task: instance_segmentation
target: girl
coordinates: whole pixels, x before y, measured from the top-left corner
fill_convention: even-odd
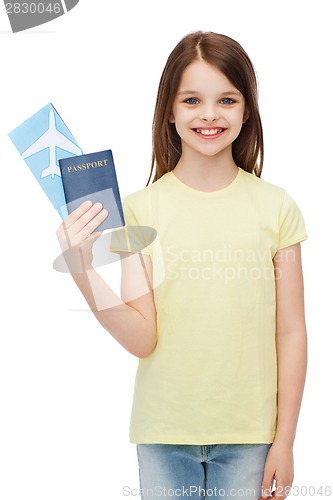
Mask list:
[[[263,142],[255,73],[249,57],[237,42],[226,36],[208,32],[195,32],[183,38],[169,56],[160,81],[153,124],[153,162],[147,186],[122,200],[128,229],[127,246],[121,245],[122,233],[113,232],[112,250],[122,252],[122,300],[111,290],[92,267],[92,245],[101,233],[93,232],[107,215],[101,205],[87,202],[66,218],[58,230],[59,241],[66,252],[72,275],[98,320],[128,351],[140,358],[136,378],[129,440],[137,446],[142,499],[173,498],[253,498],[286,498],[293,480],[293,444],[305,377],[306,361],[306,336],[300,242],[307,238],[303,217],[296,203],[284,189],[262,180]],[[147,240],[146,228],[155,228],[157,236],[153,242]],[[79,259],[82,271],[76,268]],[[154,167],[156,172],[150,185]]]

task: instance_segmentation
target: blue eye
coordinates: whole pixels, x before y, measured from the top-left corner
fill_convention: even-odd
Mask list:
[[[189,98],[185,100],[185,103],[193,105],[194,104],[198,104],[198,100],[195,98]]]
[[[221,100],[222,104],[233,104],[235,101],[233,99],[229,98],[224,98]]]

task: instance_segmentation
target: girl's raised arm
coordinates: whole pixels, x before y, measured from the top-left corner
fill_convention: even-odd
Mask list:
[[[93,205],[86,202],[68,216],[58,228],[57,235],[69,269],[74,280],[100,324],[128,351],[135,356],[142,358],[147,356],[153,351],[156,344],[156,314],[151,283],[152,283],[152,268],[150,256],[133,253],[121,252],[122,275],[121,298],[110,288],[92,266],[92,246],[101,233],[93,232],[101,223],[107,215],[100,204]]]

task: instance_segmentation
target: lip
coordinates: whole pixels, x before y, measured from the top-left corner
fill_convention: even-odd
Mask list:
[[[191,129],[197,136],[205,140],[210,140],[215,139],[220,137],[224,134],[227,129],[222,127],[197,127]],[[212,130],[216,130],[219,132],[212,134],[213,133],[207,134],[202,133],[199,131],[210,131]]]

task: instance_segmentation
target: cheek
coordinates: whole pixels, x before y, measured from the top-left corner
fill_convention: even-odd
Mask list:
[[[242,129],[243,125],[243,114],[238,112],[237,113],[230,115],[229,114],[228,121],[230,128],[231,126],[232,132],[232,141],[234,141],[239,135]]]
[[[236,128],[240,128],[241,129],[244,122],[244,113],[241,111],[236,111],[238,112],[229,117],[231,122]]]

